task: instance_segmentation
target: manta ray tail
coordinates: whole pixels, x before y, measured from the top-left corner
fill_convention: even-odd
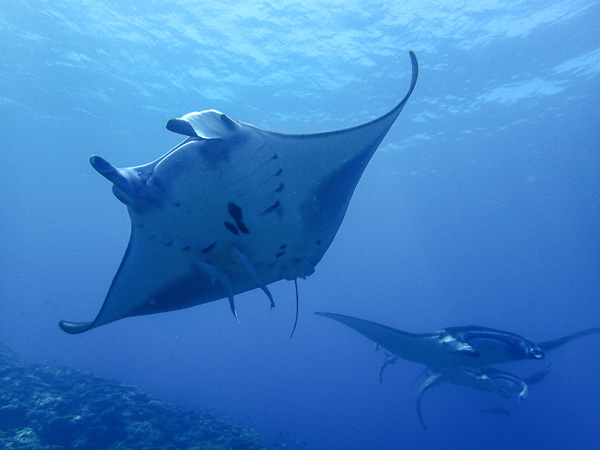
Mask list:
[[[291,333],[290,338],[292,338],[296,328],[298,322],[299,308],[299,300],[298,289],[297,278],[295,278],[294,281],[295,286],[296,302],[296,309],[295,320],[292,332]]]
[[[417,375],[412,382],[413,383],[415,383],[419,378],[427,373],[430,369],[430,367],[428,366]]]

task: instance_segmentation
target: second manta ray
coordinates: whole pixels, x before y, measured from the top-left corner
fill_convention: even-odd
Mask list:
[[[516,334],[495,329],[477,326],[457,327],[451,327],[428,333],[416,334],[403,331],[365,320],[344,315],[329,313],[315,313],[335,320],[357,331],[398,357],[411,361],[428,365],[460,367],[470,367],[475,368],[527,359],[544,359],[543,347]]]
[[[492,367],[475,369],[465,368],[456,368],[447,366],[433,367],[427,369],[432,373],[421,385],[417,398],[417,411],[419,419],[424,428],[427,429],[424,421],[422,417],[421,404],[424,395],[427,391],[443,382],[448,382],[453,384],[460,385],[483,391],[495,393],[505,398],[509,398],[513,394],[517,395],[518,401],[526,397],[530,386],[539,382],[548,374],[550,367],[549,363],[545,368],[529,377],[522,379],[512,374]]]
[[[515,333],[478,326],[450,327],[428,333],[418,334],[406,332],[373,322],[349,316],[334,313],[316,312],[315,314],[333,319],[359,332],[395,356],[411,361],[431,366],[469,367],[474,368],[528,359],[539,360],[545,357],[544,350],[551,350],[579,337],[600,332],[600,328],[593,328],[553,340],[537,344]]]
[[[548,373],[549,367],[527,378],[522,379],[512,374],[487,366],[528,359],[539,360],[545,358],[545,352],[554,349],[580,337],[595,333],[600,333],[600,328],[589,329],[556,339],[542,342],[537,344],[514,333],[479,326],[451,327],[428,333],[418,334],[410,333],[377,323],[349,316],[331,313],[317,312],[316,314],[335,320],[351,328],[365,336],[390,353],[387,357],[380,372],[380,381],[383,370],[390,364],[394,363],[398,357],[426,365],[431,374],[420,388],[417,404],[418,415],[424,427],[421,412],[421,401],[424,394],[431,388],[444,381],[481,390],[494,392],[506,397],[510,394],[517,394],[520,400],[527,395],[529,385],[539,382]]]
[[[367,123],[341,130],[314,134],[292,135],[271,132],[237,120],[215,110],[191,113],[167,123],[167,130],[185,136],[185,140],[163,156],[148,164],[119,169],[100,156],[92,156],[90,162],[98,172],[113,184],[113,193],[128,209],[131,221],[131,234],[127,249],[100,311],[93,321],[82,323],[63,321],[59,325],[66,333],[77,334],[126,317],[178,310],[228,297],[231,310],[237,318],[233,295],[257,288],[263,289],[273,307],[273,299],[266,285],[283,279],[294,280],[311,275],[338,231],[355,188],[366,166],[407,102],[417,82],[418,66],[415,55],[411,52],[412,74],[409,88],[403,99],[389,112]]]

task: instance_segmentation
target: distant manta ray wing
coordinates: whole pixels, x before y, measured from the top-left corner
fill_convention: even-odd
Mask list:
[[[81,323],[61,321],[60,326],[65,332],[76,334],[127,317],[181,309],[227,297],[235,315],[234,294],[260,287],[273,302],[266,285],[282,279],[292,280],[310,275],[330,245],[342,221],[354,190],[371,157],[404,107],[415,86],[419,69],[416,58],[411,51],[412,77],[408,93],[391,111],[370,122],[347,129],[317,134],[289,135],[271,132],[233,119],[215,110],[191,113],[167,123],[168,130],[186,136],[186,140],[152,163],[128,168],[117,168],[99,156],[93,156],[90,161],[94,168],[112,183],[115,196],[128,207],[132,227],[129,245],[101,309],[93,322]]]
[[[415,334],[395,329],[391,327],[362,319],[340,314],[324,312],[315,312],[315,314],[329,318],[339,322],[353,329],[393,354],[402,358],[416,362],[427,364],[436,363],[439,356],[445,356],[446,350],[440,350],[440,346],[435,339],[431,339],[428,335]]]

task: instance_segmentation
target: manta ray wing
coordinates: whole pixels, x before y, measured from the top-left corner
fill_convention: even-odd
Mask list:
[[[392,328],[381,324],[349,316],[334,313],[322,312],[315,312],[315,314],[329,318],[339,322],[353,329],[395,355],[407,360],[425,364],[440,364],[446,362],[438,360],[447,356],[448,352],[442,349],[436,339],[432,338],[428,335],[414,334]]]
[[[391,111],[370,122],[347,129],[317,134],[289,135],[271,132],[233,119],[215,110],[192,113],[166,123],[170,131],[186,136],[186,140],[154,162],[137,167],[117,168],[99,156],[91,157],[92,166],[112,183],[115,196],[128,207],[132,227],[129,245],[99,314],[93,322],[81,323],[61,321],[60,326],[65,332],[76,334],[127,317],[181,309],[227,297],[235,315],[234,295],[259,287],[273,300],[266,285],[282,279],[291,280],[310,275],[330,245],[341,223],[356,185],[373,154],[404,107],[415,86],[418,70],[417,58],[411,51],[412,77],[408,93]]]

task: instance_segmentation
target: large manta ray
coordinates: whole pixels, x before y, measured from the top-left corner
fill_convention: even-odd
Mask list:
[[[294,280],[311,275],[337,233],[355,188],[367,164],[410,97],[417,81],[418,62],[411,51],[412,75],[409,91],[392,110],[375,120],[347,129],[315,134],[291,135],[271,132],[231,118],[215,110],[191,113],[167,123],[167,130],[187,136],[183,142],[155,161],[141,166],[118,168],[99,156],[92,156],[90,162],[99,173],[113,183],[113,193],[128,209],[131,221],[131,236],[126,252],[101,309],[94,321],[83,323],[61,321],[60,326],[66,333],[77,334],[126,317],[178,310],[227,297],[236,319],[234,295],[260,287],[275,305],[266,285],[283,279]]]

